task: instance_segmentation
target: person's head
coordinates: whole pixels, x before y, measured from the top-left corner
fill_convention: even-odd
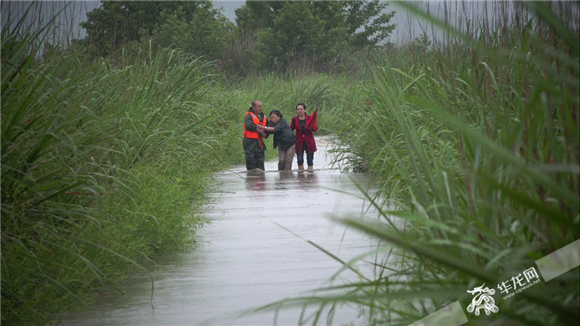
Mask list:
[[[283,117],[280,111],[278,110],[272,110],[270,113],[270,120],[273,124],[277,124],[282,117]]]
[[[296,108],[298,115],[302,117],[306,112],[306,105],[304,103],[300,103],[296,105]]]
[[[263,109],[261,101],[257,100],[253,100],[255,101],[252,101],[252,110],[257,114],[258,114],[262,113],[262,109]]]

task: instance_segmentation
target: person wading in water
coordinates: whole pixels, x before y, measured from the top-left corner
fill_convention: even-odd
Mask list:
[[[315,117],[306,115],[306,106],[304,103],[300,103],[296,106],[297,116],[293,118],[290,127],[292,130],[296,130],[296,139],[297,139],[295,147],[296,148],[297,160],[299,171],[304,171],[304,151],[306,151],[307,159],[308,171],[313,172],[313,161],[314,153],[317,149],[315,140],[313,135],[318,129],[315,122]]]
[[[244,121],[243,148],[245,153],[246,167],[248,171],[264,171],[264,163],[265,159],[264,152],[267,149],[262,139],[267,138],[267,136],[264,131],[267,121],[267,117],[262,113],[263,108],[260,100],[254,100],[251,107],[249,108],[244,117]]]
[[[265,130],[269,133],[274,133],[273,146],[274,148],[278,148],[279,157],[278,168],[279,171],[292,171],[292,163],[295,151],[296,138],[290,127],[280,111],[278,110],[272,110],[270,113],[270,120]]]

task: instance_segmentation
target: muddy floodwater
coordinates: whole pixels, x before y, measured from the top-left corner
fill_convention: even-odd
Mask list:
[[[312,242],[344,260],[348,260],[367,251],[377,244],[375,240],[331,220],[331,217],[356,216],[373,213],[365,211],[369,202],[343,192],[360,195],[352,180],[367,185],[366,176],[361,174],[341,174],[339,170],[330,166],[329,138],[319,137],[318,142],[319,151],[315,153],[315,172],[298,173],[295,161],[291,174],[277,172],[277,161],[266,162],[266,173],[247,173],[242,165],[216,174],[210,203],[204,207],[204,213],[212,222],[198,231],[200,242],[197,248],[186,254],[173,254],[156,258],[157,265],[152,273],[155,284],[154,298],[151,305],[151,281],[146,275],[133,275],[120,286],[125,293],[100,296],[96,304],[86,309],[62,315],[58,325],[299,325],[301,307],[293,307],[276,312],[271,310],[240,316],[243,312],[281,299],[312,294],[316,288],[358,280],[352,271],[343,272],[340,277],[330,283],[329,279],[340,269],[341,264],[308,242]],[[364,321],[356,306],[344,305],[335,311],[331,325],[360,324]],[[361,263],[359,267],[363,274],[372,273],[370,266]],[[326,313],[317,324],[322,325],[328,322]],[[306,310],[306,314],[315,311],[314,307]]]

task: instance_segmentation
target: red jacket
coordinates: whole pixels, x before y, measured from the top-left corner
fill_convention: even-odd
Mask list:
[[[308,153],[312,153],[316,152],[317,148],[316,147],[316,143],[312,132],[317,132],[317,127],[310,129],[303,130],[300,126],[299,120],[298,116],[292,118],[290,127],[292,130],[296,130],[296,139],[297,139],[295,147],[296,153],[301,154],[304,146],[305,145]],[[305,113],[305,124],[310,120],[310,116]]]

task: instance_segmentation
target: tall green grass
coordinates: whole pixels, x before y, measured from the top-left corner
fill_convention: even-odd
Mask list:
[[[346,106],[350,105],[350,95],[357,90],[361,80],[352,80],[340,75],[295,72],[284,75],[253,73],[240,80],[236,79],[226,79],[221,82],[217,93],[226,94],[238,105],[240,110],[247,110],[251,105],[252,99],[262,100],[264,114],[268,115],[271,110],[280,110],[286,120],[290,123],[290,119],[297,115],[295,107],[299,103],[305,103],[307,107],[307,113],[311,115],[314,110],[318,110],[318,124],[319,130],[314,136],[335,133],[335,127],[340,124],[338,120],[343,119]],[[267,149],[266,154],[266,159],[277,159],[277,151],[272,148],[272,136],[265,140]],[[239,147],[235,150],[239,151]]]
[[[44,324],[53,318],[51,313],[69,309],[80,302],[89,304],[98,292],[121,290],[117,285],[119,279],[136,269],[148,273],[139,264],[159,252],[185,250],[195,242],[195,230],[204,220],[191,212],[204,202],[206,188],[212,173],[229,165],[243,163],[242,136],[242,117],[253,99],[262,99],[266,113],[277,108],[289,118],[295,115],[295,104],[306,102],[310,112],[318,108],[322,131],[337,122],[332,112],[345,103],[344,88],[355,88],[355,83],[337,76],[303,75],[280,77],[274,75],[250,76],[244,80],[229,80],[214,65],[170,49],[157,51],[138,45],[131,45],[107,57],[92,60],[78,44],[67,47],[44,46],[51,24],[37,28],[4,28],[2,34],[2,322],[9,324]],[[268,158],[277,157],[270,144]]]
[[[444,42],[429,46],[427,38],[403,47],[387,47],[366,53],[369,64],[356,63],[357,74],[311,74],[299,69],[284,76],[249,74],[242,80],[225,78],[214,66],[172,50],[152,51],[143,45],[128,47],[109,57],[90,62],[76,46],[38,56],[43,34],[2,29],[2,322],[9,324],[42,324],[73,301],[90,302],[94,293],[115,289],[116,281],[154,253],[184,249],[195,241],[194,231],[201,218],[192,214],[192,208],[203,203],[206,184],[212,172],[244,161],[241,145],[243,115],[253,99],[262,99],[265,113],[279,108],[287,119],[295,115],[295,104],[305,102],[310,112],[318,108],[320,132],[340,135],[341,145],[336,151],[339,162],[347,169],[369,172],[384,185],[368,197],[380,212],[378,221],[340,220],[392,244],[367,254],[377,272],[374,279],[338,287],[347,294],[305,299],[329,307],[345,302],[358,303],[371,324],[408,324],[458,299],[465,309],[472,298],[466,291],[484,283],[490,287],[534,265],[534,261],[578,238],[578,144],[578,23],[560,3],[556,20],[542,4],[531,3],[540,7],[538,19],[533,19],[519,6],[513,28],[488,29],[480,22],[467,32],[458,32],[441,23],[448,34]],[[511,299],[497,302],[501,312],[491,317],[469,315],[472,324],[522,324],[555,325],[578,319],[578,270],[556,280],[530,288]],[[269,145],[268,158],[277,155]]]
[[[356,89],[357,82],[348,80],[343,76],[337,75],[290,73],[285,76],[279,76],[275,74],[258,75],[252,75],[237,83],[235,87],[244,93],[249,93],[263,101],[264,111],[267,115],[273,109],[280,110],[287,120],[297,115],[295,107],[299,103],[306,103],[307,111],[310,115],[314,110],[318,110],[318,116],[320,128],[320,133],[328,133],[334,131],[332,127],[338,118],[334,113],[339,108],[343,110],[348,94],[344,89]]]
[[[376,271],[374,278],[328,288],[330,294],[296,299],[295,303],[316,304],[322,309],[347,302],[358,304],[372,325],[407,325],[459,299],[471,325],[574,325],[578,323],[580,302],[578,268],[546,283],[538,284],[506,300],[495,295],[498,314],[476,316],[465,311],[473,296],[466,292],[484,283],[500,293],[496,285],[536,265],[534,261],[580,238],[579,219],[579,84],[578,17],[569,16],[560,4],[535,3],[517,4],[537,17],[524,23],[511,16],[514,27],[497,29],[497,34],[477,36],[457,30],[426,15],[434,23],[446,30],[448,42],[429,48],[420,56],[404,60],[395,51],[409,52],[409,48],[393,49],[383,55],[376,54],[373,82],[360,90],[372,101],[372,106],[349,111],[336,130],[349,131],[338,150],[338,159],[349,168],[368,171],[384,185],[374,193],[364,193],[379,212],[377,221],[346,217],[337,221],[361,230],[387,243],[364,257]],[[568,10],[578,10],[577,4],[569,4]]]
[[[184,249],[194,241],[194,230],[203,220],[191,213],[194,207],[203,203],[205,187],[212,172],[230,162],[241,162],[242,152],[229,148],[240,135],[242,114],[211,92],[217,78],[209,73],[209,65],[172,49],[153,53],[145,49],[124,50],[109,58],[89,61],[79,48],[57,49],[39,56],[43,33],[6,27],[2,32],[2,141],[2,322],[8,324],[43,324],[52,318],[51,313],[62,309],[72,302],[90,302],[94,294],[114,288],[116,281],[154,253]]]

